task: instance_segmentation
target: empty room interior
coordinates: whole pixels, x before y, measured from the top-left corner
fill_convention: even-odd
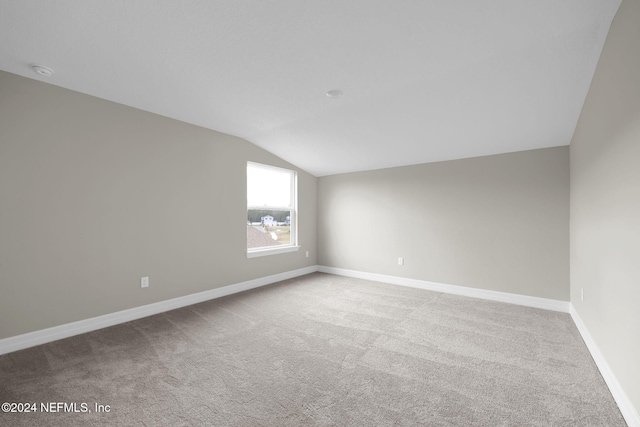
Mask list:
[[[307,2],[221,1],[0,1],[0,425],[441,426],[553,425],[640,426],[640,0],[487,1]]]

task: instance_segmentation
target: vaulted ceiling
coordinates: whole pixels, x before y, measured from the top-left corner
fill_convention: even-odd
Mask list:
[[[316,176],[509,152],[569,144],[607,34],[620,0],[318,0],[314,1],[216,0],[39,0],[0,0],[0,69],[247,139]],[[56,71],[51,77],[41,77],[30,68],[31,63],[44,65]],[[342,97],[330,98],[325,94],[331,90],[342,90]]]

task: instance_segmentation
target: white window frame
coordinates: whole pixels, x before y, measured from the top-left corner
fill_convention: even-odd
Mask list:
[[[291,175],[290,186],[290,194],[291,206],[258,206],[250,205],[247,197],[247,213],[250,209],[267,210],[285,210],[290,211],[290,244],[286,245],[279,245],[271,247],[251,248],[247,248],[247,258],[251,258],[278,254],[298,251],[300,247],[298,244],[298,217],[297,213],[298,209],[297,202],[297,171],[254,162],[247,161],[247,175],[249,167],[260,168],[281,172],[285,172]],[[248,190],[248,180],[245,190]]]

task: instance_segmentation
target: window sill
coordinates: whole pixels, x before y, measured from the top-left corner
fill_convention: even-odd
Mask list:
[[[256,250],[253,250],[247,253],[247,258],[252,258],[273,255],[284,253],[299,251],[300,246],[296,245],[291,246],[279,247],[274,247]]]

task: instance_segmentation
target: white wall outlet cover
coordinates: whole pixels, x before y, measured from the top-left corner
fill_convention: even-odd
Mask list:
[[[149,278],[148,276],[146,277],[142,277],[141,280],[141,288],[144,288],[149,287]]]

